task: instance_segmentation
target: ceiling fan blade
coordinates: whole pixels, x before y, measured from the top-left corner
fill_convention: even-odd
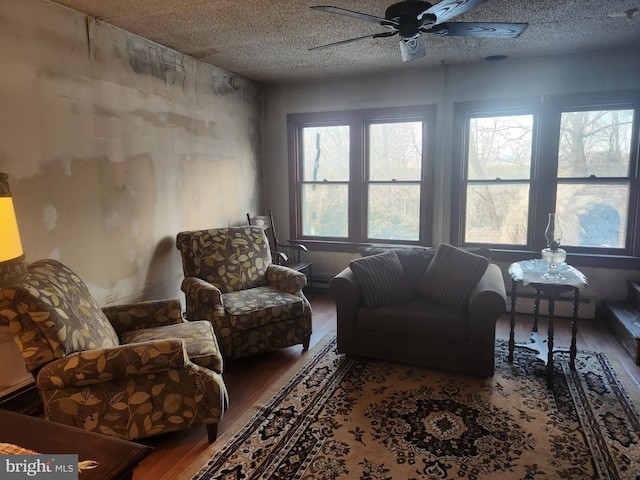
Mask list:
[[[447,36],[478,37],[487,38],[517,38],[527,27],[528,23],[498,23],[453,22],[433,26],[431,29],[424,29],[420,32],[425,33]]]
[[[349,10],[337,7],[329,6],[311,6],[310,8],[323,11],[330,13],[353,17],[359,19],[371,22],[380,24],[384,26],[397,26],[397,22],[388,20],[384,18],[362,13]]]
[[[371,35],[367,35],[336,42],[314,47],[308,49],[309,51],[321,49],[335,46],[353,42],[369,38],[377,38],[393,36],[397,34],[397,30],[392,32],[386,32],[378,33]]]
[[[373,38],[378,38],[389,37],[397,35],[399,33],[396,29],[395,31],[377,33],[373,35]]]
[[[403,62],[411,61],[425,56],[426,54],[424,43],[420,37],[415,37],[408,39],[401,39],[399,43]]]
[[[476,7],[489,0],[443,0],[418,15],[418,20],[421,20],[424,15],[428,14],[435,15],[436,19],[435,23],[436,25],[444,22],[455,16],[459,15],[466,12],[471,9]]]

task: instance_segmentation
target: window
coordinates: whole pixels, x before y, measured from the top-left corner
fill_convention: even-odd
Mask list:
[[[422,138],[423,122],[419,121],[375,123],[368,125],[368,143],[369,159],[368,178],[366,184],[368,212],[367,219],[367,234],[370,239],[411,241],[415,242],[420,239],[420,202],[423,159],[423,143]]]
[[[626,249],[628,242],[628,215],[630,206],[632,138],[634,111],[630,109],[607,109],[601,110],[567,111],[561,114],[557,175],[558,179],[556,205],[556,210],[562,221],[563,241],[565,245],[614,249]]]
[[[527,245],[527,237],[528,201],[531,188],[531,163],[533,147],[533,134],[534,116],[529,114],[481,117],[469,118],[469,137],[467,162],[466,214],[463,243],[482,243]]]
[[[639,206],[637,186],[638,178],[638,124],[640,109],[640,96],[635,93],[610,95],[597,101],[592,97],[567,97],[547,98],[544,102],[522,101],[499,107],[487,104],[461,104],[456,106],[455,116],[456,142],[456,169],[454,178],[460,179],[460,187],[453,195],[454,214],[451,236],[460,244],[479,244],[498,249],[536,251],[544,248],[546,241],[544,235],[549,212],[556,212],[562,231],[561,243],[572,253],[581,254],[640,256],[637,217]]]
[[[434,109],[430,107],[415,107],[307,114],[293,114],[288,116],[290,152],[291,203],[293,211],[291,233],[296,238],[339,245],[372,242],[419,244],[431,241],[431,194],[432,138]]]
[[[350,152],[349,125],[329,125],[316,127],[306,127],[302,129],[302,171],[301,192],[302,236],[344,238],[348,238],[348,217],[350,165],[349,158]]]

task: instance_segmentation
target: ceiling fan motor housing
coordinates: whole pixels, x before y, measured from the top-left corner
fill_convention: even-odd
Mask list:
[[[385,18],[398,24],[396,28],[401,38],[405,39],[416,38],[420,33],[420,29],[434,24],[436,20],[436,16],[432,14],[422,14],[427,10],[433,6],[430,3],[419,0],[407,0],[392,5],[387,8],[385,12]],[[418,19],[419,15],[422,18]]]

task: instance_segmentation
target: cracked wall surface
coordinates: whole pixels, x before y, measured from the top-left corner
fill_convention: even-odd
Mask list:
[[[259,195],[260,90],[259,85],[46,0],[0,0],[0,168],[8,173],[27,262],[54,257],[71,267],[86,283],[101,305],[140,300],[181,296],[179,287],[182,276],[180,257],[175,247],[175,234],[183,230],[242,224],[247,212],[257,212]]]

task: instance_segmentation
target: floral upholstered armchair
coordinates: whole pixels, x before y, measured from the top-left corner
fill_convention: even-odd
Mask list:
[[[116,437],[131,440],[207,423],[209,441],[215,440],[218,424],[228,403],[227,393],[222,377],[222,360],[214,333],[209,322],[182,322],[180,302],[176,299],[144,302],[101,309],[79,277],[65,265],[53,260],[42,260],[29,265],[27,278],[21,284],[0,288],[0,321],[7,322],[28,368],[33,374],[49,420]]]
[[[306,283],[305,275],[290,268],[273,264],[267,238],[262,228],[254,226],[245,226],[183,232],[177,234],[177,247],[181,254],[185,279],[181,285],[186,297],[186,313],[189,321],[206,319],[212,323],[224,358],[240,358],[299,344],[308,349],[312,327],[312,309],[302,290]]]

